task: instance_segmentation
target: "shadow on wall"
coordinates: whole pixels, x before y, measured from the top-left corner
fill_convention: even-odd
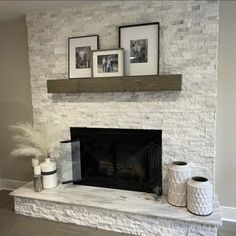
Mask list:
[[[76,93],[72,94],[70,93],[52,94],[52,99],[54,103],[66,102],[77,103],[93,103],[114,102],[152,102],[156,101],[163,102],[171,102],[175,101],[180,97],[181,93],[181,91],[165,91],[163,92],[124,92],[92,93]]]
[[[26,181],[32,180],[31,158],[27,157],[23,157],[13,158],[10,154],[13,149],[15,145],[12,139],[12,133],[9,129],[8,126],[18,122],[22,122],[32,120],[31,116],[32,112],[29,108],[18,102],[14,101],[0,101],[1,116],[0,117],[0,149],[1,177],[2,179],[6,179]]]

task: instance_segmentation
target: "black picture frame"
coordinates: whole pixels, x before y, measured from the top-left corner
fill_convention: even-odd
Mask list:
[[[160,44],[160,23],[158,22],[152,22],[150,23],[135,24],[129,25],[124,25],[118,26],[118,47],[120,48],[124,48],[124,54],[125,60],[124,58],[125,68],[125,74],[126,76],[147,75],[159,75],[160,48],[159,50]],[[156,52],[156,56],[154,55],[156,62],[155,64],[153,61],[153,65],[150,64],[151,56],[150,52],[155,51],[155,50],[149,49],[150,45],[146,47],[146,51],[148,55],[148,58],[140,63],[138,62],[134,62],[138,65],[137,66],[131,65],[130,61],[132,60],[131,53],[131,49],[130,51],[131,46],[132,36],[135,40],[133,41],[142,41],[144,43],[146,39],[149,39],[149,41],[147,45],[149,44],[150,40],[151,39],[153,41],[152,42],[151,46],[155,48],[156,47]],[[155,39],[152,39],[147,38],[147,34],[145,34],[145,30],[148,31],[149,26],[150,35],[152,34],[156,39],[156,45],[155,44]],[[124,39],[124,35],[126,32],[127,38],[128,39]],[[150,32],[155,29],[155,25],[156,27],[156,32]],[[130,40],[130,44],[128,46],[127,41]],[[129,35],[129,30],[133,33]],[[149,67],[148,69],[148,63],[151,68],[151,71]],[[135,32],[137,32],[137,36],[135,36]],[[139,38],[141,37],[142,39]]]
[[[68,38],[68,78],[70,79],[91,78],[92,76],[92,50],[98,50],[99,48],[99,35],[86,35],[88,36],[84,36],[72,37]],[[83,67],[82,60],[79,60],[80,56],[79,57],[80,52],[83,52],[83,58],[86,53],[86,55],[89,59],[83,60],[84,65]]]

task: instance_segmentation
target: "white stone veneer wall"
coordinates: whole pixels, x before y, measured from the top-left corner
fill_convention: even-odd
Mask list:
[[[29,50],[34,121],[37,126],[51,118],[63,128],[61,140],[70,139],[69,127],[73,126],[82,127],[104,127],[150,129],[163,129],[163,163],[164,167],[173,160],[184,160],[193,164],[193,174],[200,174],[214,180],[215,145],[216,117],[216,99],[218,35],[219,5],[218,1],[108,1],[101,2],[95,2],[81,3],[81,7],[27,15]],[[68,57],[67,52],[68,48],[67,41],[68,37],[96,34],[100,35],[100,49],[116,48],[118,44],[118,25],[160,21],[160,74],[183,74],[183,90],[174,92],[141,92],[107,93],[67,94],[48,94],[46,83],[48,79],[68,79]],[[164,188],[166,178],[164,169]]]

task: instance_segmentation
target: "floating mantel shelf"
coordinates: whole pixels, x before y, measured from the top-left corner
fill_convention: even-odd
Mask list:
[[[48,93],[81,93],[104,92],[117,92],[140,91],[159,91],[178,90],[182,90],[182,75],[177,74],[175,75],[159,75],[139,76],[117,77],[111,77],[80,79],[74,79],[52,80],[48,80],[47,85]]]

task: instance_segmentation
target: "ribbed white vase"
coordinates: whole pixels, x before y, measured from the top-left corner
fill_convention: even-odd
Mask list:
[[[187,186],[187,209],[192,213],[196,215],[205,216],[209,215],[212,213],[213,209],[213,189],[212,185],[208,180],[207,178],[198,176],[194,176],[196,177],[192,177],[192,179],[188,181]]]
[[[168,202],[173,205],[176,206],[186,206],[186,186],[187,182],[191,177],[191,170],[186,162],[180,161],[176,161],[172,163],[172,164],[169,168],[169,172],[168,191]]]

